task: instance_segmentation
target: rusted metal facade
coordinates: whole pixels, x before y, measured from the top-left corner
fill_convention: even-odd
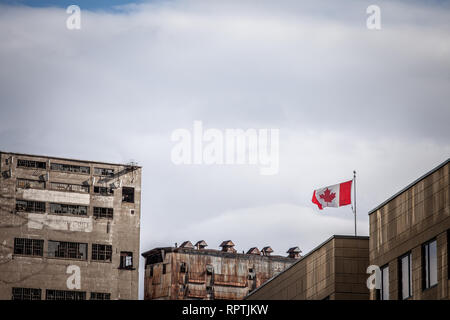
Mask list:
[[[144,299],[164,299],[177,300],[190,299],[213,300],[239,300],[244,298],[248,293],[262,285],[266,281],[287,268],[294,263],[296,259],[279,256],[270,256],[271,249],[265,251],[267,255],[261,255],[258,250],[249,250],[254,253],[245,254],[236,252],[231,241],[223,241],[221,250],[204,249],[201,245],[205,241],[199,241],[194,248],[190,243],[183,243],[182,247],[174,247],[156,248],[142,254],[146,260],[145,270]]]

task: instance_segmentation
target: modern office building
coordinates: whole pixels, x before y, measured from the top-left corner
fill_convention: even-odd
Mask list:
[[[138,299],[139,240],[140,234],[141,169],[134,164],[124,165],[4,152],[0,152],[0,299],[43,299],[54,300],[73,299],[77,300],[90,299]]]
[[[223,241],[220,246],[221,250],[205,249],[207,245],[205,241],[201,240],[194,245],[188,240],[178,247],[155,248],[142,254],[146,261],[145,266],[144,299],[161,299],[182,300],[186,299],[215,300],[236,300],[243,299],[250,291],[254,290],[274,275],[283,271],[300,258],[300,251],[297,247],[291,248],[288,257],[270,255],[274,251],[268,246],[260,250],[254,246],[245,253],[237,253],[231,240]]]
[[[286,270],[269,280],[246,297],[247,300],[369,300],[369,290],[366,285],[367,275],[366,271],[369,264],[369,237],[334,235],[307,254]]]
[[[380,280],[379,289],[371,291],[371,299],[411,299],[415,300],[430,299],[450,299],[450,275],[449,265],[450,237],[450,159],[444,162],[415,181],[369,212],[370,224],[370,264],[380,267]]]

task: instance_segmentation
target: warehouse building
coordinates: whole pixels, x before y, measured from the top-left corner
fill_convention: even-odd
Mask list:
[[[449,266],[450,232],[450,158],[369,212],[370,224],[370,264],[380,267],[380,280],[379,289],[371,290],[371,299],[391,300],[402,299],[422,300],[427,299],[450,299],[449,285],[450,273]]]
[[[307,254],[286,270],[274,277],[252,292],[245,298],[249,300],[369,300],[369,290],[366,285],[367,276],[366,271],[369,264],[369,257],[368,253],[369,237],[334,235]]]
[[[145,260],[144,298],[148,300],[154,299],[188,300],[239,300],[244,298],[248,293],[257,288],[271,277],[283,271],[300,258],[300,249],[296,247],[290,249],[288,257],[270,255],[273,251],[269,245],[260,250],[255,247],[251,248],[245,253],[237,253],[234,243],[230,240],[223,241],[220,246],[221,250],[206,249],[207,243],[202,240],[193,245],[190,241],[183,242],[180,246],[159,248],[153,249],[142,254]]]
[[[139,244],[141,187],[141,168],[134,164],[124,165],[4,152],[0,153],[0,299],[64,300],[105,299],[138,299]]]

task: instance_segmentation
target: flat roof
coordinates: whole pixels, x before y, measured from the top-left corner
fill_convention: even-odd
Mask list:
[[[318,250],[329,242],[334,239],[359,239],[363,240],[364,239],[369,240],[369,236],[362,236],[340,235],[334,235],[329,238],[320,244],[303,256],[290,266],[286,269],[284,270],[280,273],[274,276],[268,280],[259,287],[257,288],[246,296],[247,297],[258,291],[261,288],[279,276],[286,272],[307,257],[313,253]]]
[[[237,252],[225,252],[221,250],[211,249],[202,249],[179,247],[159,247],[140,253],[145,258],[150,255],[155,254],[162,250],[166,252],[182,252],[199,255],[210,255],[228,257],[242,256],[243,257],[260,257],[263,259],[267,258],[271,260],[288,261],[294,260],[294,258],[287,257],[278,255],[268,255],[270,256],[259,255]]]
[[[1,151],[0,149],[0,154],[8,154],[20,156],[32,157],[36,157],[43,158],[60,160],[67,161],[71,161],[88,163],[105,164],[105,165],[122,166],[128,167],[131,165],[126,164],[112,163],[97,161],[84,160],[67,158],[60,157],[56,157],[41,155],[28,154],[12,152]],[[139,168],[143,168],[141,166],[135,165],[135,167]]]
[[[368,213],[369,215],[378,210],[385,205],[416,184],[427,177],[443,167],[450,162],[450,158],[448,158],[448,159],[420,177],[413,182],[408,185],[383,202]]]

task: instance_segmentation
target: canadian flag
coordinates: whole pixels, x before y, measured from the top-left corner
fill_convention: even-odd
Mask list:
[[[351,194],[352,180],[334,185],[315,190],[312,198],[312,202],[316,204],[321,211],[325,207],[338,207],[347,205],[351,203]]]

